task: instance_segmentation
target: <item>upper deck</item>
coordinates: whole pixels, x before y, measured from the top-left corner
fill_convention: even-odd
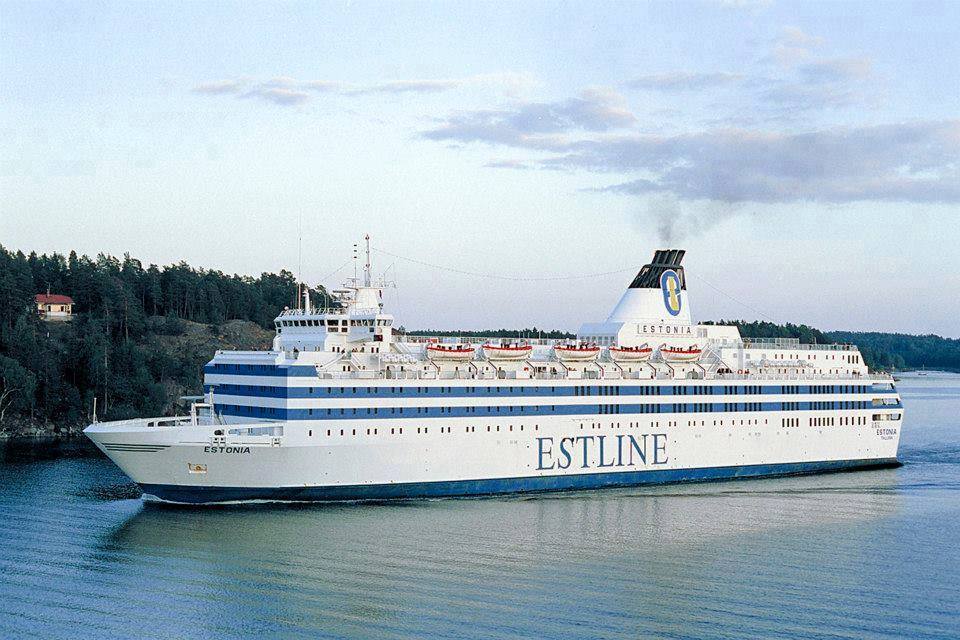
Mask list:
[[[272,350],[264,352],[218,351],[207,373],[226,371],[220,365],[250,365],[258,370],[293,371],[317,380],[360,380],[487,381],[510,380],[556,381],[609,380],[827,380],[867,378],[871,376],[855,344],[803,344],[792,338],[741,338],[737,326],[692,323],[680,250],[657,251],[651,263],[643,267],[605,321],[582,324],[574,341],[523,335],[513,337],[475,336],[452,337],[399,335],[394,332],[394,317],[383,311],[383,281],[374,283],[370,272],[369,251],[363,279],[353,278],[333,293],[334,303],[329,308],[313,309],[305,291],[301,308],[284,310],[275,320],[276,332]]]
[[[555,356],[555,348],[566,340],[539,338],[522,339],[532,348],[529,359],[508,363],[492,361],[484,354],[484,345],[497,344],[502,338],[475,336],[459,338],[436,336],[409,336],[392,344],[390,351],[369,351],[362,346],[355,351],[218,351],[207,373],[219,371],[216,365],[248,365],[248,373],[264,375],[287,375],[285,371],[319,380],[343,381],[348,380],[496,381],[519,380],[547,381],[618,380],[754,380],[785,381],[863,379],[889,381],[890,377],[884,374],[871,374],[862,363],[857,346],[846,344],[803,344],[794,339],[721,340],[705,344],[699,361],[687,363],[670,363],[655,355],[649,361],[630,365],[614,361],[608,348],[600,348],[596,359],[585,362],[565,362]],[[426,346],[451,343],[475,347],[474,358],[455,362],[438,362],[427,355]],[[226,375],[232,368],[218,368]],[[747,367],[737,366],[738,362],[748,363]],[[840,356],[840,360],[821,360]]]

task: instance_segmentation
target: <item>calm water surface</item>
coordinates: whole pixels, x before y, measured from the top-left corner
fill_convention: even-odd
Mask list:
[[[374,637],[379,638],[570,637],[837,638],[892,637],[931,638],[960,637],[960,376],[905,377],[900,385],[908,415],[901,444],[901,469],[791,478],[568,494],[551,497],[430,501],[377,505],[173,509],[141,503],[121,472],[102,457],[0,462],[0,637]]]

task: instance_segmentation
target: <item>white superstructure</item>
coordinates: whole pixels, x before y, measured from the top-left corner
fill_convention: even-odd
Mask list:
[[[560,490],[804,473],[896,464],[903,409],[891,377],[871,375],[854,345],[804,345],[795,340],[743,340],[736,327],[692,323],[680,250],[664,250],[642,268],[605,322],[584,324],[573,341],[397,337],[382,303],[383,283],[373,283],[368,261],[363,276],[334,291],[337,308],[313,309],[306,294],[300,309],[284,311],[276,320],[276,335],[270,352],[219,351],[204,369],[207,403],[185,418],[158,418],[89,425],[85,433],[152,497],[191,504],[243,500],[360,500]]]

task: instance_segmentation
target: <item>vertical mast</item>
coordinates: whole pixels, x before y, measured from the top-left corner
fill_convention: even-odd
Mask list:
[[[298,308],[300,307],[302,290],[302,281],[303,283],[302,275],[302,211],[301,211],[298,218],[298,272],[297,277],[298,281],[297,286],[298,286],[297,301]]]
[[[371,274],[370,251],[370,238],[369,234],[365,234],[366,252],[366,261],[364,269],[364,287],[371,287]]]

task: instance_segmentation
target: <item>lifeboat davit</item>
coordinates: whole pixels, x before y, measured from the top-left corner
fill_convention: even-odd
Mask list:
[[[663,344],[660,348],[660,354],[664,361],[680,363],[685,362],[696,362],[700,357],[703,351],[696,344],[689,347],[680,347],[670,346]]]
[[[491,360],[520,360],[528,358],[532,352],[533,346],[523,343],[502,343],[500,344],[483,344],[484,354]]]
[[[600,347],[594,344],[584,343],[571,344],[555,345],[554,350],[559,359],[565,361],[586,361],[595,359],[598,355],[600,351]]]
[[[618,346],[610,346],[609,351],[610,355],[613,360],[619,362],[639,362],[649,360],[653,352],[653,348],[644,343],[643,345],[630,347]]]
[[[475,348],[468,344],[459,343],[461,344],[431,344],[426,347],[428,357],[432,359],[443,360],[467,361],[472,359],[475,353]]]

